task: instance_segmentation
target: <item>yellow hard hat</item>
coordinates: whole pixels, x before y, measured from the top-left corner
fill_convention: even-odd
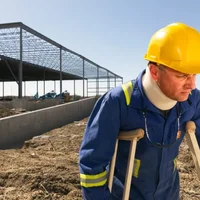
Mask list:
[[[153,35],[151,39],[148,47],[147,52],[144,57],[146,60],[161,64],[180,72],[190,74],[195,74],[200,73],[200,36],[199,32],[195,29],[185,24],[181,23],[173,23],[159,30]]]

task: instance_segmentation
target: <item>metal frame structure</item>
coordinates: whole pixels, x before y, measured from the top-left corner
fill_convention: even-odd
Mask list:
[[[85,95],[85,86],[87,89],[87,95],[90,93],[97,95],[101,94],[116,86],[117,82],[123,83],[123,78],[114,73],[109,70],[102,67],[81,55],[61,45],[38,32],[20,22],[0,24],[0,81],[4,82],[9,81],[16,81],[18,85],[18,97],[22,99],[22,81],[36,81],[43,80],[44,82],[47,80],[60,80],[60,93],[62,93],[62,80],[74,80],[74,87],[75,85],[75,80],[83,80],[83,98]],[[114,85],[110,86],[112,82]]]

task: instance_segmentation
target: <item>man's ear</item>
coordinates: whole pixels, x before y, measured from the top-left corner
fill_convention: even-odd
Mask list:
[[[159,74],[158,70],[159,70],[157,66],[153,64],[149,64],[148,68],[149,66],[149,70],[153,79],[156,81],[157,81],[159,75],[158,72]]]

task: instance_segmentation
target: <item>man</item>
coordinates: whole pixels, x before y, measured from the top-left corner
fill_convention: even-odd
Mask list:
[[[141,128],[145,131],[144,137],[138,141],[134,164],[134,168],[130,194],[130,199],[137,200],[179,200],[179,176],[176,167],[176,160],[179,148],[184,136],[186,122],[191,120],[195,122],[197,127],[197,138],[200,144],[200,93],[195,87],[195,82],[196,74],[200,72],[200,34],[193,28],[181,23],[173,23],[161,29],[154,34],[150,41],[145,58],[148,62],[147,68],[140,74],[136,80],[127,83],[113,89],[108,92],[99,99],[94,108],[89,119],[85,132],[80,151],[80,173],[83,196],[85,200],[121,200],[123,193],[123,187],[125,179],[129,147],[129,141],[119,141],[112,193],[109,190],[107,184],[107,167],[113,156],[116,139],[120,130],[126,131]]]

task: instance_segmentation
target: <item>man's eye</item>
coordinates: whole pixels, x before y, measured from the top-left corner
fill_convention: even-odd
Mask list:
[[[188,77],[195,78],[196,76],[196,74],[191,75],[185,74],[177,74],[176,77],[179,78],[190,78]]]
[[[176,77],[181,78],[185,78],[189,77],[185,74],[179,74],[181,75],[176,75]]]

